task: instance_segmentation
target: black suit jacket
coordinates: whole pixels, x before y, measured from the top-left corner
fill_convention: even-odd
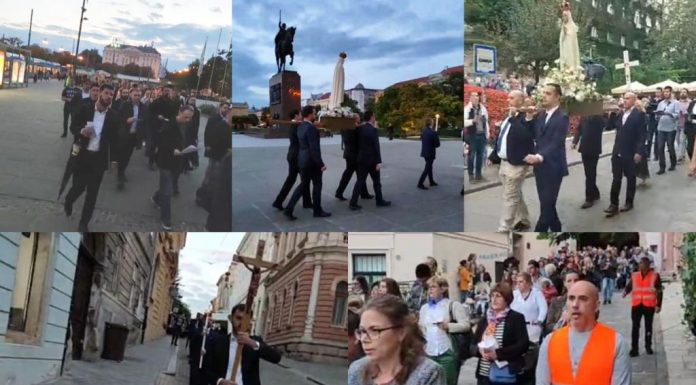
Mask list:
[[[576,145],[580,143],[578,150],[581,154],[593,156],[599,156],[602,151],[602,135],[604,128],[606,125],[606,121],[603,115],[594,115],[590,116],[586,116],[581,119],[580,124],[574,136],[573,143]]]
[[[225,335],[217,334],[206,343],[206,353],[204,357],[203,369],[206,377],[209,384],[216,384],[219,378],[225,378],[229,362],[230,335]],[[242,351],[241,372],[244,385],[260,385],[259,364],[259,360],[262,359],[275,364],[279,363],[281,359],[281,353],[275,349],[266,345],[260,337],[256,336],[250,337],[259,343],[261,347],[257,351],[245,346]]]
[[[365,123],[358,128],[357,127],[358,135],[358,149],[357,162],[361,164],[370,165],[374,165],[382,163],[379,141],[379,137],[377,129],[369,123]]]
[[[533,129],[528,125],[524,124],[525,114],[520,112],[515,117],[511,117],[506,140],[507,160],[510,164],[518,166],[526,165],[523,158],[529,154],[534,153],[534,139],[535,137]],[[500,151],[498,139],[496,137],[494,150],[490,153],[489,160],[495,164],[500,164],[502,160],[497,153]],[[502,127],[498,135],[502,134]]]
[[[643,154],[643,149],[646,133],[646,123],[645,114],[634,108],[627,117],[625,124],[618,126],[612,154],[631,159],[637,154]],[[618,117],[622,120],[622,115]]]
[[[183,150],[183,137],[176,121],[176,120],[165,122],[158,134],[158,142],[156,152],[156,158],[157,166],[160,168],[173,171],[177,171],[180,166],[180,157],[175,155],[174,154],[174,149]]]
[[[421,152],[420,156],[427,160],[436,158],[436,148],[440,147],[440,141],[438,133],[429,127],[422,128],[421,137]]]
[[[289,141],[290,143],[288,149],[287,157],[287,161],[296,165],[298,164],[299,148],[298,128],[299,124],[291,124],[289,132]]]
[[[569,116],[559,109],[555,110],[546,123],[546,113],[539,114],[536,118],[525,124],[532,127],[535,133],[536,149],[536,154],[541,154],[543,158],[543,162],[535,167],[535,173],[549,177],[562,177],[568,175],[568,170],[565,141],[569,130]]]
[[[510,309],[505,319],[505,326],[503,334],[503,342],[502,347],[496,350],[498,360],[509,362],[511,372],[517,374],[524,368],[525,361],[522,355],[527,352],[530,343],[526,327],[524,315]],[[470,347],[470,354],[479,358],[476,369],[477,377],[481,361],[481,355],[479,351],[478,344],[482,340],[483,334],[488,324],[487,318],[483,317],[479,322]]]
[[[188,146],[189,145],[193,145],[197,146],[199,133],[200,119],[200,112],[197,107],[193,106],[194,110],[193,116],[186,129],[186,134],[184,140],[184,144]]]
[[[345,128],[341,130],[342,141],[344,145],[343,158],[349,161],[355,162],[357,160],[358,152],[358,132],[357,128]]]
[[[693,109],[696,104],[696,99],[695,99],[690,102],[690,103],[687,109],[687,112],[685,124],[685,130],[684,130],[686,134],[696,134],[696,123],[692,123],[691,121],[692,119],[696,119],[696,114],[692,114]]]
[[[121,117],[123,121],[123,129],[122,136],[130,133],[131,124],[126,123],[127,119],[135,116],[135,110],[132,101],[127,102],[122,104],[120,112]],[[139,115],[134,117],[137,119],[136,131],[135,133],[138,139],[141,140],[145,138],[145,124],[147,113],[147,107],[144,103],[139,103],[138,114]]]
[[[121,129],[122,123],[120,115],[115,111],[107,108],[104,124],[102,128],[98,153],[99,161],[106,171],[111,160],[116,158],[118,134]],[[87,122],[93,121],[95,110],[95,104],[85,104],[80,109],[76,117],[71,124],[70,130],[82,147],[78,157],[82,156],[88,151],[86,149],[89,139],[81,135],[80,132],[85,126]]]
[[[204,156],[208,157],[210,156],[209,151],[207,148],[212,146],[213,140],[213,132],[214,132],[213,128],[218,121],[224,120],[222,116],[218,113],[209,118],[206,124],[204,131],[204,147],[206,147],[206,151],[204,152]]]
[[[211,142],[209,145],[210,149],[209,154],[210,159],[217,160],[223,159],[231,148],[232,134],[232,127],[224,120],[218,119],[214,121],[214,125],[210,129],[210,136]]]
[[[297,135],[299,143],[298,165],[300,168],[311,169],[321,169],[324,165],[321,155],[319,130],[311,123],[304,120],[298,127]]]

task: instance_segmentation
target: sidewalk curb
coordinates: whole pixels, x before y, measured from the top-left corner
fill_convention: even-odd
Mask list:
[[[295,374],[304,379],[314,383],[318,385],[328,385],[328,384],[322,381],[304,373],[304,372],[281,363],[276,364],[276,365]]]

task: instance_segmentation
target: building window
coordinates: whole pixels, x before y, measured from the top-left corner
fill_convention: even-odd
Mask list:
[[[607,11],[610,15],[614,15],[615,11],[614,10],[613,4],[609,3],[607,6]]]
[[[364,276],[367,280],[369,285],[376,281],[377,281],[386,276],[386,258],[385,254],[353,254],[353,276]]]
[[[342,326],[345,324],[346,316],[348,293],[348,283],[345,281],[341,281],[336,285],[335,292],[334,307],[332,317],[332,325]]]
[[[291,326],[293,321],[294,315],[294,311],[296,303],[298,288],[299,284],[297,280],[295,282],[292,289],[292,296],[290,308],[289,315],[287,319],[287,326]]]
[[[639,49],[639,43],[636,39],[634,42],[633,40],[633,45],[634,49]]]
[[[596,27],[594,26],[592,26],[591,31],[591,37],[596,38],[598,38],[598,31]]]
[[[15,282],[11,298],[10,311],[7,328],[6,342],[21,344],[39,344],[41,339],[41,326],[44,316],[44,302],[48,297],[44,295],[51,243],[51,234],[29,233],[22,237],[18,250],[18,256],[15,268]]]
[[[592,6],[596,8],[597,6],[597,0],[592,0]]]
[[[636,11],[634,18],[634,23],[638,29],[642,28],[641,23],[640,11]]]
[[[649,15],[647,15],[645,21],[646,27],[652,27],[652,21]]]
[[[607,42],[612,43],[613,43],[613,34],[612,36],[611,32],[607,32]]]
[[[621,46],[624,47],[626,46],[626,40],[625,35],[622,35],[620,39]]]

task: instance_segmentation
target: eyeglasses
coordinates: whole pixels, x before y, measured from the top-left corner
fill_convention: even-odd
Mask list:
[[[367,337],[368,341],[379,340],[383,331],[395,329],[404,327],[401,325],[394,325],[389,327],[379,328],[370,328],[368,329],[360,328],[355,331],[355,336],[357,340],[362,341],[363,337]]]

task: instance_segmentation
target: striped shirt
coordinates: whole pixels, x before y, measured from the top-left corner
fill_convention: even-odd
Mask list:
[[[503,336],[505,325],[505,318],[501,322],[496,325],[495,336],[498,345],[498,349],[503,347]],[[489,375],[491,362],[484,358],[481,358],[479,368],[478,375],[487,378]]]

